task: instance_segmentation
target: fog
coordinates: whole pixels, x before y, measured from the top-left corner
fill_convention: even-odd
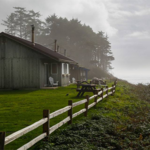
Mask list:
[[[28,0],[24,1],[14,0],[1,0],[1,4],[0,7],[1,11],[0,16],[0,23],[2,23],[10,13],[14,11],[13,7],[24,7],[29,10],[33,9],[33,10],[37,12],[39,11],[43,20],[50,15],[55,14],[60,17],[65,17],[69,19],[78,18],[83,23],[90,26],[96,32],[101,31],[105,32],[108,36],[111,44],[111,49],[115,58],[113,65],[114,69],[110,71],[113,75],[121,78],[128,79],[141,78],[141,81],[145,82],[145,79],[150,76],[149,66],[150,62],[149,55],[150,57],[150,49],[149,51],[150,43],[150,19],[149,21],[150,15],[150,0],[133,0],[135,1],[128,0],[124,1],[124,0],[78,0],[57,0],[53,1],[45,0],[42,1],[38,0]],[[0,33],[5,31],[5,27],[0,24]]]

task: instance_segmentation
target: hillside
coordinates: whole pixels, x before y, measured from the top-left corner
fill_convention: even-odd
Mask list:
[[[106,98],[106,99],[99,103],[95,109],[93,107],[89,112],[87,118],[79,121],[71,126],[66,127],[68,128],[58,130],[56,134],[52,135],[49,143],[40,143],[40,146],[36,144],[35,150],[37,147],[42,150],[71,149],[89,150],[90,149],[94,150],[98,149],[103,150],[109,150],[107,149],[115,150],[128,149],[132,150],[138,149],[142,150],[146,150],[150,149],[150,113],[149,115],[150,104],[144,100],[140,100],[141,96],[139,91],[139,85],[137,86],[130,84],[125,81],[118,81],[116,92],[114,96]]]

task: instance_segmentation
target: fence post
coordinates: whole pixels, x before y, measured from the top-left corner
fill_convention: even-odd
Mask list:
[[[70,116],[70,121],[68,121],[68,125],[71,124],[72,124],[72,104],[72,100],[69,100],[68,102],[68,106],[71,106],[71,109],[69,110],[68,111],[68,116]]]
[[[107,97],[108,95],[108,86],[106,86],[107,90],[106,91]]]
[[[50,125],[49,127],[50,122],[49,117],[50,111],[48,110],[43,110],[43,118],[48,118],[48,121],[47,122],[43,124],[43,133],[47,132],[45,133],[47,133],[47,137],[45,137],[45,141],[48,141],[49,139],[49,131]]]
[[[0,150],[4,150],[5,140],[5,132],[0,132]]]
[[[111,88],[112,93],[111,96],[113,96],[113,91],[114,87],[113,86],[115,85],[112,85],[112,90]]]
[[[114,89],[114,93],[115,93],[117,80],[114,81],[114,87],[115,85]]]
[[[86,95],[87,103],[86,101],[85,106],[86,112],[85,110],[84,116],[87,117],[88,107],[89,101],[89,97],[90,96]]]
[[[101,88],[102,93],[101,94],[102,100],[103,98],[103,88]]]
[[[95,91],[94,95],[95,93],[97,95],[94,100],[95,104],[94,108],[95,107],[96,108],[97,103],[98,91]]]
[[[114,82],[115,86],[117,83],[117,78]]]

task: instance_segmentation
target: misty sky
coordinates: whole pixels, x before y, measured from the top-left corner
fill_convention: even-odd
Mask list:
[[[92,27],[92,29],[96,32],[100,31],[104,31],[108,36],[112,47],[111,49],[115,58],[113,65],[114,69],[111,71],[115,76],[124,78],[128,76],[133,77],[150,77],[149,63],[150,65],[150,4],[150,0],[24,0],[26,1],[20,0],[0,0],[1,4],[0,5],[1,14],[0,12],[0,23],[2,23],[10,13],[14,11],[13,7],[23,7],[28,10],[32,10],[32,9],[36,12],[40,12],[41,16],[43,20],[47,17],[55,13],[59,17],[65,17],[69,19],[77,18],[83,23]],[[4,32],[5,27],[0,24],[0,31],[0,32]]]

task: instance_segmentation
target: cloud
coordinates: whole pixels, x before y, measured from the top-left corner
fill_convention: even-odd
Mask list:
[[[23,1],[17,0],[1,0],[1,4],[0,7],[1,11],[0,16],[0,20],[5,20],[10,13],[14,11],[13,7],[17,6],[20,7],[24,7],[28,10],[32,9],[37,12],[39,11],[43,20],[50,15],[56,14],[59,17],[65,17],[69,19],[76,18],[81,21],[81,23],[88,25],[96,32],[101,31],[105,32],[110,37],[109,39],[112,47],[112,51],[114,55],[115,59],[113,62],[113,67],[115,68],[113,72],[123,74],[137,74],[141,71],[146,74],[149,74],[148,69],[149,71],[150,58],[149,60],[150,53],[149,49],[150,45],[150,13],[150,0],[41,0],[27,0]],[[4,31],[4,27],[0,24],[0,32]]]
[[[150,15],[150,9],[149,8],[145,10],[144,8],[144,10],[136,11],[134,13],[135,15],[140,16]]]
[[[140,32],[136,31],[138,32],[134,32],[129,35],[129,37],[134,37],[140,39],[150,39],[150,34],[149,33],[145,31],[146,32]]]
[[[112,36],[116,34],[117,33],[117,29],[112,26],[111,25],[108,20],[109,16],[109,14],[104,2],[103,1],[93,0],[73,0],[67,1],[69,0],[63,0],[63,2],[59,0],[56,0],[53,4],[51,8],[58,16],[65,17],[67,16],[68,19],[77,18],[84,24],[89,25],[90,25],[95,32],[102,31],[106,32],[109,36]],[[55,5],[58,4],[58,1],[60,2],[59,5]]]
[[[98,0],[68,0],[57,0],[53,1],[45,0],[41,1],[33,0],[28,0],[20,2],[20,0],[12,0],[14,1],[6,0],[7,1],[2,0],[1,3],[1,7],[2,13],[0,16],[1,19],[2,17],[5,21],[6,16],[10,14],[10,13],[14,11],[13,7],[15,6],[20,7],[24,7],[28,10],[34,9],[32,10],[37,11],[39,11],[41,13],[42,17],[41,17],[43,20],[50,15],[53,15],[54,13],[59,17],[65,17],[69,19],[76,18],[82,22],[84,24],[91,26],[92,28],[95,32],[102,31],[103,31],[109,35],[107,36],[112,36],[116,34],[117,33],[117,29],[110,24],[109,21],[109,14],[108,10],[106,6],[105,0],[100,1]],[[4,8],[7,6],[8,10],[7,8],[6,12]]]

